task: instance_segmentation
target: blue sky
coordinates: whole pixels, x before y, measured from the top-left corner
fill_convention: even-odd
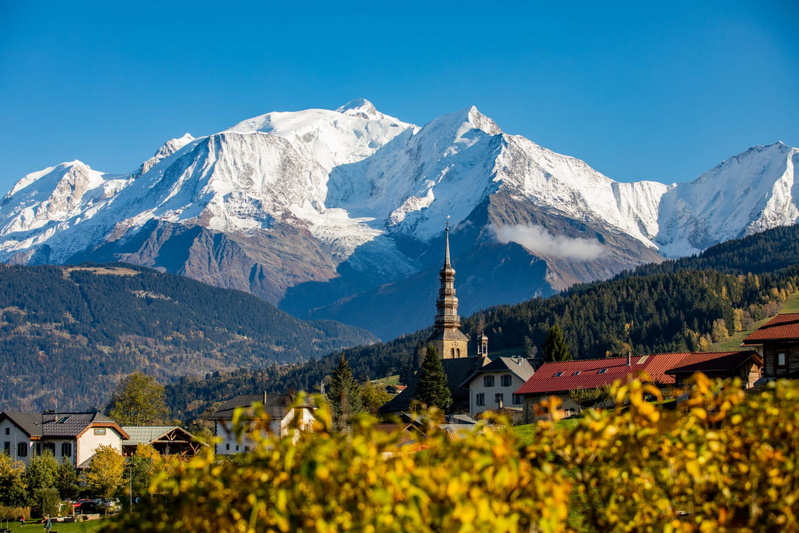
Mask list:
[[[544,147],[582,159],[615,180],[688,181],[749,146],[780,141],[799,147],[799,3],[794,0],[630,2],[444,1],[365,2],[148,2],[63,2],[0,0],[0,195],[26,173],[76,158],[111,174],[132,171],[166,140],[189,132],[195,136],[211,134],[257,114],[317,107],[333,109],[358,96],[370,99],[380,111],[420,126],[443,114],[475,105],[508,133],[523,135]]]

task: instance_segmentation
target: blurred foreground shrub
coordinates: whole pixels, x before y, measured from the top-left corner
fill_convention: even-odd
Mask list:
[[[255,450],[232,459],[216,459],[212,452],[174,465],[169,474],[162,474],[153,481],[154,500],[108,526],[107,531],[224,531],[228,532],[293,531],[394,531],[398,532],[451,531],[640,531],[798,530],[799,499],[799,386],[783,380],[755,393],[744,393],[737,382],[714,382],[698,375],[691,390],[676,410],[663,410],[651,401],[660,397],[658,388],[636,381],[613,388],[618,411],[588,411],[574,430],[559,429],[555,422],[541,422],[534,428],[533,445],[521,447],[510,428],[485,429],[456,438],[429,423],[416,446],[399,446],[399,434],[381,432],[372,418],[362,416],[347,433],[332,432],[330,410],[320,401],[315,430],[281,438],[254,433]],[[255,415],[262,428],[268,425],[265,415]]]

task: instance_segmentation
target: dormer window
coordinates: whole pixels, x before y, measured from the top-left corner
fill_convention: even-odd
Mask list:
[[[572,376],[576,376],[580,374],[580,371],[576,371],[572,373]]]
[[[600,369],[597,373],[598,374],[603,374],[607,372],[607,368],[602,368],[604,369]]]
[[[561,377],[563,374],[563,372],[556,372],[553,377]]]

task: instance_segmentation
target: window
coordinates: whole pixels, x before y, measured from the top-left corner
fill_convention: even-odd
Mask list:
[[[512,376],[508,374],[506,375],[502,375],[501,378],[501,384],[503,387],[507,387],[511,386],[512,382]]]
[[[61,455],[64,457],[71,457],[72,455],[72,444],[70,443],[62,443],[61,448]]]
[[[41,442],[37,442],[34,447],[35,454],[36,456],[40,456],[42,452]]]
[[[484,406],[485,404],[485,394],[483,393],[478,393],[477,395],[476,393],[476,398],[475,402],[477,406]]]
[[[106,433],[106,428],[94,428],[94,435],[105,435]]]
[[[10,455],[11,447],[11,442],[9,441],[5,441],[4,444],[4,452],[7,454],[5,455]]]
[[[19,442],[17,446],[17,456],[20,457],[26,457],[28,454],[28,447],[27,443],[23,442]]]
[[[453,359],[455,356],[455,348],[451,348],[451,354],[450,354]]]
[[[6,428],[5,429],[5,435],[10,435],[10,428],[8,427]]]
[[[522,395],[518,394],[513,394],[512,397],[512,401],[513,405],[520,405],[523,403],[523,399]]]
[[[572,373],[572,376],[576,376],[580,374],[580,371],[576,371]]]
[[[458,348],[456,351],[456,357],[459,358],[461,357],[460,349]]]
[[[492,375],[486,375],[488,376],[484,376],[484,386],[487,387],[493,387],[494,385],[494,376]]]
[[[44,443],[43,447],[45,452],[50,452],[54,457],[55,455],[55,443],[47,442],[49,443]]]
[[[777,366],[780,367],[785,367],[787,362],[786,357],[786,352],[778,352],[777,355]]]
[[[553,377],[561,377],[563,374],[563,372],[556,372]]]
[[[502,393],[496,393],[495,396],[495,403],[500,407],[498,408],[502,408],[504,404],[504,394]]]
[[[607,368],[602,368],[604,369],[600,369],[597,373],[598,374],[603,374],[607,372]]]

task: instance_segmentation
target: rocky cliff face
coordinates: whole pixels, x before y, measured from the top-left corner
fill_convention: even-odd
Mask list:
[[[780,144],[755,148],[728,160],[695,181],[674,186],[651,182],[618,183],[579,160],[550,151],[522,137],[508,135],[474,107],[445,115],[420,128],[380,113],[366,100],[357,100],[335,111],[315,109],[289,113],[270,113],[241,122],[223,132],[196,139],[188,135],[169,141],[131,175],[101,174],[78,161],[66,163],[24,176],[0,203],[0,260],[21,263],[68,263],[86,260],[122,260],[183,274],[215,285],[249,291],[298,315],[333,318],[369,328],[385,338],[428,325],[432,319],[445,220],[449,217],[462,313],[551,293],[577,282],[601,279],[638,264],[693,253],[714,243],[798,220],[796,166],[799,150]]]

